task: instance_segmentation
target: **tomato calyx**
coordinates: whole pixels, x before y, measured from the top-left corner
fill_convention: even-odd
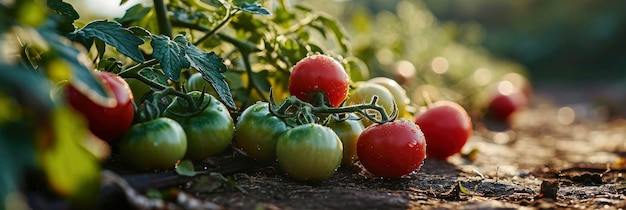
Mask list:
[[[297,125],[312,123],[318,123],[321,121],[328,122],[331,117],[340,120],[344,120],[348,119],[348,113],[357,113],[361,116],[379,124],[383,124],[395,120],[398,116],[399,112],[395,105],[391,115],[387,115],[385,108],[377,104],[378,96],[373,96],[369,103],[335,107],[331,106],[324,102],[329,100],[324,99],[325,94],[322,92],[317,92],[316,100],[312,103],[305,102],[299,99],[295,96],[291,96],[285,99],[278,104],[274,100],[271,88],[270,90],[269,109],[272,114],[280,118],[294,118]]]
[[[186,108],[186,112],[179,112],[167,109],[166,111],[178,117],[190,117],[195,116],[202,112],[211,104],[212,98],[208,98],[208,100],[207,101],[206,96],[204,87],[197,101],[187,94],[185,94],[185,97],[180,97],[184,99],[185,100],[180,103]],[[193,103],[188,103],[191,101]]]

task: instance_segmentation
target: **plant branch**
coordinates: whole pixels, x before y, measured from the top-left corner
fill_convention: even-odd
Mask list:
[[[157,18],[159,31],[161,35],[162,34],[169,37],[172,37],[172,27],[170,22],[167,16],[167,11],[166,6],[164,0],[154,0],[153,2]]]
[[[227,12],[227,14],[223,20],[212,30],[207,30],[206,29],[207,33],[195,42],[194,45],[198,45],[207,39],[215,34],[225,26],[226,26],[227,23],[229,23],[233,16],[241,10],[237,9],[232,11]]]

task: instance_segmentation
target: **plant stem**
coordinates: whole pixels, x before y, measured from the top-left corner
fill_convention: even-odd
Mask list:
[[[167,16],[167,11],[166,6],[164,0],[154,0],[153,2],[157,18],[159,31],[161,35],[162,34],[169,37],[172,37],[172,27],[170,22]]]
[[[251,64],[249,58],[249,52],[245,51],[247,52],[242,51],[242,55],[247,75],[248,73],[248,78],[249,86],[253,87],[261,97],[263,101],[268,101],[268,99],[265,95],[264,92],[258,83],[255,78],[256,78],[253,71],[252,72]]]
[[[215,34],[225,26],[231,19],[236,13],[240,11],[241,10],[237,9],[233,11],[228,11],[226,16],[225,17],[214,29],[209,31],[202,37],[195,42],[194,45],[198,45],[207,39]]]

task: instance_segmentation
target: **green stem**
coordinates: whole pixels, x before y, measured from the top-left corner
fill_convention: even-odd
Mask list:
[[[157,18],[159,31],[160,33],[169,37],[172,37],[172,27],[170,22],[167,16],[167,11],[166,6],[164,0],[154,0],[153,2]]]
[[[162,91],[154,98],[159,99],[167,95],[173,95],[182,98],[187,101],[189,105],[189,109],[193,111],[192,114],[197,113],[204,109],[199,109],[192,97],[173,88],[169,86],[164,85],[149,79],[139,73],[140,70],[146,67],[154,65],[158,63],[158,60],[152,59],[145,62],[138,64],[127,69],[117,74],[121,77],[126,78],[133,78],[138,80],[157,90]],[[199,102],[201,103],[204,101],[202,100]]]
[[[229,23],[232,18],[236,13],[240,11],[241,10],[237,9],[231,12],[229,11],[225,17],[214,29],[209,31],[202,37],[195,42],[194,45],[198,45],[204,41],[208,38],[212,36],[220,30],[228,23]]]
[[[248,75],[249,86],[253,87],[261,97],[263,101],[268,101],[268,98],[266,97],[262,88],[255,79],[256,78],[253,71],[252,72],[251,64],[249,58],[249,53],[246,51],[242,51],[242,55],[244,63],[245,68]]]

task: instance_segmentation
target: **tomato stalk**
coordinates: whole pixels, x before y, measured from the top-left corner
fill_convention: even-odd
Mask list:
[[[172,37],[172,27],[168,17],[167,16],[167,11],[166,6],[164,0],[155,0],[153,1],[158,24],[159,31],[160,33],[169,37]]]
[[[195,42],[194,45],[198,45],[208,38],[214,35],[215,34],[225,26],[226,26],[227,23],[229,23],[233,16],[234,16],[241,10],[237,8],[238,9],[236,9],[232,11],[228,11],[226,15],[222,21],[213,29],[209,31],[204,35]]]
[[[249,79],[248,80],[249,84],[248,89],[249,94],[253,88],[260,95],[262,100],[266,101],[269,99],[265,95],[263,90],[261,86],[255,81],[253,73],[249,56],[250,56],[250,53],[260,51],[253,43],[247,42],[243,42],[227,35],[222,33],[216,34],[223,40],[230,43],[235,46],[239,50],[242,55],[243,60],[245,69]],[[247,100],[243,105],[247,106]]]
[[[165,96],[170,95],[176,96],[182,98],[187,102],[188,108],[190,112],[185,114],[181,114],[181,116],[192,116],[202,112],[203,108],[206,108],[206,106],[202,107],[197,105],[197,103],[204,104],[204,97],[200,98],[203,99],[198,102],[194,101],[193,98],[186,94],[173,88],[159,83],[149,79],[140,74],[139,75],[139,71],[145,67],[154,65],[158,63],[158,60],[152,59],[145,62],[138,64],[120,72],[118,75],[124,78],[133,78],[139,80],[152,88],[159,90],[155,92],[154,103],[158,100]],[[204,89],[202,92],[205,93]]]
[[[276,104],[273,97],[272,91],[270,89],[269,109],[272,114],[280,118],[296,118],[296,123],[301,124],[311,123],[320,121],[320,116],[332,116],[337,119],[346,118],[337,115],[351,113],[357,113],[370,120],[376,123],[382,124],[385,123],[390,122],[396,119],[398,115],[398,111],[395,105],[391,115],[388,115],[383,107],[376,104],[378,100],[378,96],[373,96],[370,102],[366,104],[361,104],[346,106],[334,107],[328,106],[324,103],[316,102],[317,106],[307,102],[302,101],[295,96],[291,96],[282,101],[279,105]],[[380,115],[380,120],[375,118]],[[368,111],[376,111],[373,113]]]

